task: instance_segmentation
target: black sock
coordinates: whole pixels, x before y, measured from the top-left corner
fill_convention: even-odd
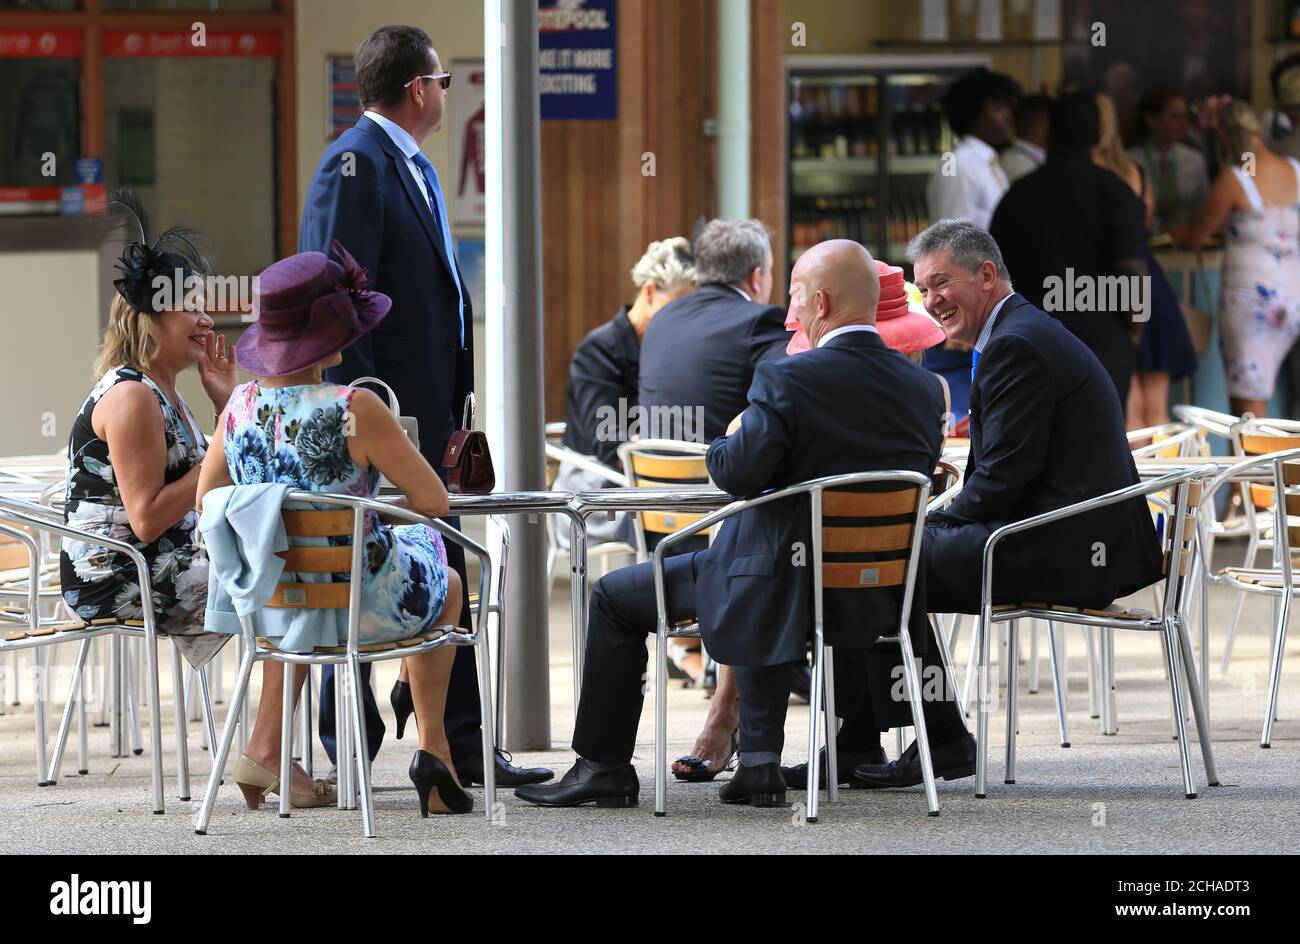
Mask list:
[[[582,758],[588,767],[598,772],[604,772],[618,769],[626,765],[626,763],[603,763],[592,760],[589,758]]]
[[[959,719],[950,720],[928,725],[928,738],[931,748],[941,747],[964,738],[968,732],[963,722]]]
[[[849,720],[843,720],[836,739],[837,751],[847,753],[863,754],[878,749],[880,745],[880,732]]]

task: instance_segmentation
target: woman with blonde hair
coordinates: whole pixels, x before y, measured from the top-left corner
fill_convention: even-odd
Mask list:
[[[563,445],[617,469],[619,440],[597,435],[600,415],[610,408],[615,416],[626,415],[637,402],[641,341],[652,318],[665,305],[694,290],[694,259],[688,239],[678,236],[651,242],[629,273],[637,294],[634,303],[622,306],[612,319],[589,332],[580,342],[572,358],[566,391],[567,419]],[[598,489],[608,483],[596,483],[585,487]],[[619,409],[620,398],[625,402],[624,410]]]
[[[114,193],[111,209],[124,211],[132,235],[117,265],[120,272],[102,347],[94,368],[96,381],[73,423],[69,439],[64,521],[83,531],[132,544],[150,564],[151,599],[158,631],[172,636],[191,662],[202,665],[227,639],[203,631],[208,569],[206,556],[196,543],[195,493],[206,444],[202,426],[176,390],[178,374],[195,366],[215,411],[222,409],[235,385],[235,368],[191,285],[194,278],[210,274],[211,267],[198,234],[175,226],[151,242],[145,212],[130,192]],[[63,538],[60,557],[61,592],[66,606],[80,619],[142,619],[144,610],[137,567],[125,554],[88,541]]]
[[[1225,232],[1225,250],[1219,327],[1227,386],[1233,412],[1266,415],[1279,369],[1300,332],[1300,160],[1275,154],[1263,144],[1264,125],[1251,107],[1242,101],[1224,98],[1207,101],[1202,109],[1203,120],[1215,130],[1223,168],[1214,182],[1205,205],[1195,222],[1174,234],[1178,243],[1200,249],[1220,228]]]
[[[1150,289],[1148,300],[1148,319],[1143,327],[1138,349],[1133,382],[1130,386],[1125,419],[1130,430],[1165,424],[1169,421],[1168,406],[1171,379],[1194,374],[1197,362],[1196,353],[1186,326],[1181,307],[1156,258],[1148,247],[1146,255]],[[1120,138],[1116,111],[1110,96],[1098,93],[1096,97],[1100,121],[1100,139],[1092,153],[1094,163],[1111,171],[1125,181],[1144,204],[1146,227],[1149,235],[1155,208],[1154,199],[1145,171],[1126,155]]]

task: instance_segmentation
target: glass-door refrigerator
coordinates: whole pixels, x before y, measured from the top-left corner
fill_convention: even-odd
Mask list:
[[[831,238],[848,238],[862,243],[873,257],[904,268],[909,279],[913,276],[905,255],[906,243],[930,224],[926,201],[927,180],[956,142],[942,114],[942,96],[951,81],[972,69],[989,66],[987,56],[924,57],[883,55],[855,57],[800,56],[787,58],[788,158],[786,241],[791,266],[803,251],[815,243]],[[967,414],[970,379],[970,348],[952,341],[925,352],[925,366],[947,379],[955,422]]]
[[[878,56],[844,57],[799,56],[787,58],[788,161],[786,241],[791,265],[808,246],[829,238],[848,238],[861,242],[874,257],[903,266],[905,243],[928,225],[926,182],[955,142],[942,114],[941,97],[948,83],[965,72],[989,64],[983,56]]]

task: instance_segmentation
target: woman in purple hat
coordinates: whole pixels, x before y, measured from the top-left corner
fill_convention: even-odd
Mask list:
[[[372,330],[390,310],[389,297],[365,290],[366,274],[339,243],[332,247],[341,264],[318,252],[300,253],[271,265],[259,275],[259,315],[235,347],[236,362],[256,379],[235,388],[217,424],[223,448],[211,450],[199,482],[199,500],[213,488],[233,484],[284,483],[298,489],[373,498],[378,495],[381,473],[404,492],[404,506],[430,517],[446,516],[450,507],[444,485],[376,393],[322,381],[323,369],[341,363],[341,351]],[[462,591],[457,573],[448,567],[441,535],[424,525],[391,526],[372,513],[366,523],[366,566],[362,579],[361,644],[389,642],[412,637],[438,624],[458,624]],[[420,744],[409,771],[420,795],[421,813],[469,813],[473,803],[456,778],[443,725],[444,707],[454,650],[449,647],[403,659],[413,697]],[[235,765],[235,780],[247,789],[277,790],[283,672],[267,662],[257,719],[244,756]],[[293,796],[294,805],[323,805],[333,801],[331,788],[296,769]],[[315,640],[317,645],[340,645],[344,639]],[[306,676],[301,666],[297,684]]]

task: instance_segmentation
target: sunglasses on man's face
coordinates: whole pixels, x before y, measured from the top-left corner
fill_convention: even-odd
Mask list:
[[[436,80],[440,82],[441,86],[444,90],[448,89],[451,83],[451,72],[440,72],[433,74],[421,75],[417,76],[403,85],[403,88],[408,88],[416,81],[421,79],[430,80]]]

